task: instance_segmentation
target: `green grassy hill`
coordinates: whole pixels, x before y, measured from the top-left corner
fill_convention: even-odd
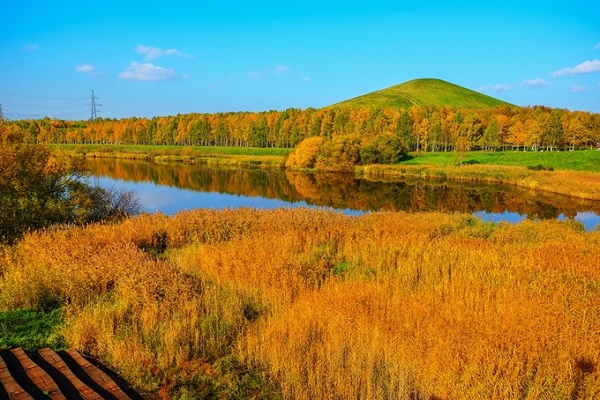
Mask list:
[[[331,107],[349,107],[354,108],[369,107],[382,108],[389,107],[408,108],[414,105],[435,106],[446,106],[473,109],[491,108],[502,105],[510,105],[509,103],[460,86],[438,79],[416,79],[404,83],[347,100],[330,106]]]

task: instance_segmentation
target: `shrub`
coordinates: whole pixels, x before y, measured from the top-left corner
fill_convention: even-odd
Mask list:
[[[395,164],[401,161],[406,156],[407,152],[406,146],[396,137],[390,134],[380,134],[365,142],[364,142],[360,151],[360,157],[363,165],[372,164]]]
[[[334,135],[332,139],[323,143],[316,164],[317,169],[325,171],[352,171],[355,165],[360,164],[360,137],[356,135]]]
[[[552,171],[554,170],[552,166],[544,166],[541,164],[536,164],[538,165],[528,166],[527,165],[527,169],[534,171]]]

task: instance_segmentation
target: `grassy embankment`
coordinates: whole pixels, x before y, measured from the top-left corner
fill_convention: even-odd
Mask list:
[[[282,167],[286,157],[293,149],[238,147],[206,146],[170,146],[140,145],[110,145],[95,144],[91,145],[51,145],[51,147],[65,153],[75,155],[83,155],[87,157],[108,158],[116,158],[151,161],[162,163],[194,163],[215,166],[266,167]]]
[[[173,216],[145,215],[114,225],[98,225],[30,234],[1,257],[0,310],[58,308],[64,317],[58,327],[68,344],[105,360],[140,390],[189,398],[384,399],[458,399],[489,398],[516,399],[593,399],[600,395],[600,316],[598,309],[600,294],[600,231],[585,233],[577,223],[526,221],[517,225],[483,223],[467,215],[379,213],[358,217],[312,210],[220,211],[196,210]]]
[[[452,153],[429,153],[413,154],[412,158],[397,165],[387,166],[379,165],[358,167],[358,172],[370,177],[403,176],[510,184],[531,189],[540,190],[592,200],[600,200],[600,151],[583,150],[572,152],[517,152],[513,151],[495,152],[467,152],[461,166],[456,166],[456,155]]]

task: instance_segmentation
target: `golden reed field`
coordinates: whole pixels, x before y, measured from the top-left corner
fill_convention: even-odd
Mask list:
[[[585,233],[579,224],[570,222],[524,222],[517,225],[483,223],[467,215],[378,213],[356,217],[330,212],[302,209],[266,211],[241,209],[219,211],[199,210],[180,213],[174,216],[144,215],[113,225],[96,225],[29,234],[16,245],[2,250],[0,300],[1,309],[65,307],[62,333],[69,344],[102,359],[142,391],[154,392],[162,398],[201,395],[208,387],[228,386],[231,399],[239,396],[232,376],[247,387],[254,385],[254,398],[322,399],[600,399],[600,231]]]

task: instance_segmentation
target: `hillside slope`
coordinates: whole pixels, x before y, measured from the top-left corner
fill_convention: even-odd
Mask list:
[[[491,108],[502,105],[510,105],[509,103],[460,86],[438,79],[416,79],[394,86],[357,97],[331,105],[330,107],[348,107],[353,108],[370,107],[381,108],[390,107],[407,108],[414,105],[433,106],[446,106],[473,109]]]

